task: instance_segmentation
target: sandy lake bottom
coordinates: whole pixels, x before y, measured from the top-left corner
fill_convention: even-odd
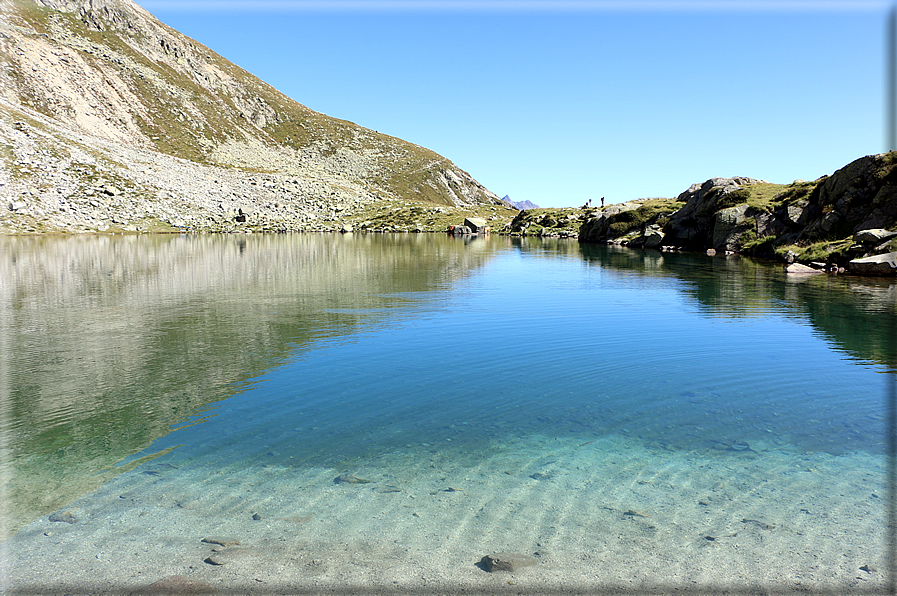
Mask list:
[[[531,593],[647,592],[742,593],[869,593],[884,589],[884,458],[861,454],[799,454],[757,444],[748,451],[671,452],[647,448],[612,435],[587,442],[547,438],[495,445],[486,453],[474,454],[417,446],[362,462],[347,470],[274,465],[234,466],[227,456],[180,462],[169,454],[133,469],[57,513],[58,521],[41,518],[3,544],[7,591],[28,593],[132,593],[175,575],[191,581],[222,593],[480,593],[509,591]],[[487,571],[479,561],[494,552],[525,555],[531,563],[513,571]]]

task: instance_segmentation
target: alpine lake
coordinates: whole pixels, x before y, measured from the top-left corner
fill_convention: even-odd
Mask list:
[[[11,594],[252,593],[683,593],[687,594],[886,593],[891,583],[889,417],[893,415],[897,286],[893,280],[822,275],[791,276],[779,266],[743,258],[633,250],[560,239],[446,236],[439,234],[240,234],[25,237],[0,237],[0,432],[2,524],[0,591]]]

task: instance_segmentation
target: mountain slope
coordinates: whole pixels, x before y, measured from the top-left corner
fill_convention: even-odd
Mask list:
[[[42,186],[55,185],[77,204],[87,190],[105,196],[116,220],[127,215],[116,210],[116,196],[129,193],[141,205],[175,195],[187,202],[174,208],[193,227],[203,229],[198,221],[243,209],[248,214],[269,210],[269,203],[276,202],[286,224],[301,224],[306,219],[289,219],[290,211],[315,215],[315,220],[377,200],[413,200],[448,206],[505,205],[501,200],[444,157],[422,147],[314,111],[294,101],[207,48],[171,29],[129,0],[0,0],[0,133],[7,180],[0,190],[13,203],[19,203],[17,217],[0,220],[9,229],[19,219],[60,229],[57,203],[31,199],[47,194]],[[148,164],[165,164],[177,157],[174,177],[226,179],[231,192],[206,205],[201,196],[217,188],[191,180],[185,187],[148,176],[133,176],[133,170],[154,170]],[[53,166],[52,159],[39,159],[42,151],[58,152],[63,167],[54,182],[40,176]],[[78,175],[81,168],[100,170]],[[265,192],[273,185],[284,192]],[[107,186],[122,193],[106,194]],[[81,210],[90,212],[89,199]],[[165,217],[156,218],[164,228]]]

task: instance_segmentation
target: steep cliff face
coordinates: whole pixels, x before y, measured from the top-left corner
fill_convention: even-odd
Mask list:
[[[103,145],[106,156],[127,166],[127,150],[154,153],[206,166],[285,175],[316,183],[319,188],[302,196],[318,200],[330,197],[417,200],[452,206],[504,203],[445,157],[418,146],[314,111],[294,101],[202,45],[178,33],[129,0],[1,0],[0,5],[0,127],[7,170],[22,160],[21,143],[11,129],[19,121],[57,139],[63,158],[82,148],[72,145],[82,141],[93,154]],[[40,186],[40,179],[33,179],[29,187]]]

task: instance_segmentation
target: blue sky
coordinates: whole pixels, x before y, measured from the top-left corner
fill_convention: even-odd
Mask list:
[[[712,176],[748,176],[783,183],[829,174],[860,156],[885,151],[885,37],[888,2],[719,1],[586,1],[317,0],[237,1],[203,0],[136,0],[160,20],[209,47],[311,109],[431,148],[455,162],[496,194],[545,206],[574,206],[604,196],[609,204],[644,197],[672,197]]]

